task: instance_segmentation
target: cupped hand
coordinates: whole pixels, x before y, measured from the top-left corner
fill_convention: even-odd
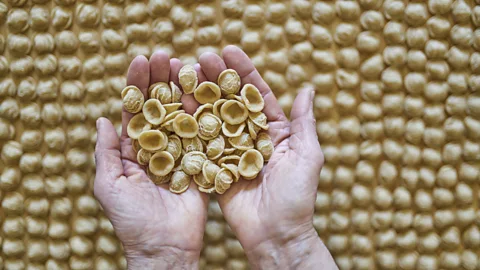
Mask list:
[[[315,266],[319,269],[335,269],[336,267],[329,253],[321,242],[313,226],[314,205],[316,197],[320,171],[325,161],[317,137],[314,115],[312,109],[313,105],[314,89],[308,88],[301,90],[295,100],[288,120],[270,88],[261,77],[251,61],[243,51],[234,46],[228,46],[222,51],[223,59],[212,53],[205,53],[199,59],[201,70],[208,80],[217,81],[218,75],[227,68],[236,70],[241,78],[242,85],[249,83],[257,86],[264,98],[265,104],[264,112],[269,122],[269,133],[276,148],[268,163],[256,179],[249,181],[243,179],[233,185],[225,194],[216,196],[227,221],[243,246],[252,265],[262,268],[269,268],[279,264],[285,267]],[[320,261],[312,261],[304,257],[316,250],[320,251],[315,254]]]
[[[122,132],[119,138],[111,122],[103,117],[97,121],[97,143],[95,152],[96,162],[96,176],[94,184],[94,193],[114,227],[116,234],[123,244],[128,265],[130,269],[151,269],[193,268],[197,265],[203,242],[203,237],[207,213],[208,196],[199,192],[193,181],[188,190],[181,194],[173,194],[168,189],[168,185],[157,186],[149,180],[144,167],[138,164],[136,160],[136,155],[132,147],[132,141],[128,136],[126,130],[127,124],[133,115],[123,109],[122,116]],[[178,85],[178,73],[183,64],[177,59],[169,59],[168,55],[162,52],[157,52],[148,60],[142,56],[135,57],[130,66],[127,77],[127,85],[135,85],[141,90],[146,98],[149,85],[158,82],[165,82],[174,81]],[[186,97],[183,101],[186,110],[192,110],[193,103],[191,98]]]

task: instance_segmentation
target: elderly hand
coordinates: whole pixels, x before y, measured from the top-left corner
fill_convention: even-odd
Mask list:
[[[123,109],[122,118],[122,133],[119,139],[111,121],[101,117],[97,122],[97,143],[95,152],[96,162],[96,176],[94,186],[94,193],[114,227],[116,234],[123,244],[129,269],[185,269],[197,268],[203,241],[204,230],[207,217],[207,206],[208,198],[205,194],[201,194],[193,182],[188,190],[180,195],[171,193],[168,189],[168,185],[158,186],[150,181],[143,167],[137,163],[131,140],[127,135],[126,128],[129,121],[133,115]],[[135,57],[130,66],[127,77],[127,85],[134,85],[141,89],[146,98],[149,85],[158,82],[165,82],[174,81],[178,86],[178,73],[183,64],[177,59],[170,59],[165,53],[157,52],[148,60],[142,56]],[[190,100],[186,96],[184,106],[188,106]]]
[[[233,185],[225,194],[217,196],[218,200],[227,222],[231,227],[241,243],[253,268],[269,269],[278,268],[321,269],[337,269],[332,257],[321,241],[313,226],[312,221],[320,171],[323,165],[324,159],[317,137],[314,117],[312,109],[313,105],[314,90],[308,88],[301,90],[294,102],[289,121],[282,110],[270,88],[261,77],[251,61],[243,51],[234,46],[228,46],[223,51],[223,59],[212,53],[206,53],[200,56],[201,76],[208,80],[216,82],[219,74],[227,68],[236,70],[240,76],[243,84],[249,83],[257,86],[266,101],[264,111],[269,121],[269,133],[275,146],[275,150],[268,163],[256,179],[251,181],[241,180]]]

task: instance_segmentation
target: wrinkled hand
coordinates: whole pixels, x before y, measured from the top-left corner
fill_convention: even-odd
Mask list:
[[[270,88],[263,80],[246,54],[237,47],[229,46],[223,50],[223,59],[212,53],[203,54],[199,60],[202,72],[209,81],[216,81],[219,74],[227,68],[236,70],[240,76],[243,84],[249,83],[257,86],[266,101],[264,111],[269,121],[269,133],[275,146],[275,150],[268,163],[256,179],[251,181],[241,180],[233,185],[226,193],[217,197],[227,222],[235,233],[247,253],[250,262],[254,267],[269,268],[274,266],[308,268],[313,266],[317,269],[335,269],[336,267],[329,253],[319,239],[312,222],[320,171],[325,161],[317,138],[313,106],[314,90],[308,88],[301,90],[294,102],[289,121],[282,110]],[[319,259],[312,261],[311,254]]]
[[[188,190],[180,195],[171,193],[168,189],[168,185],[162,186],[157,186],[150,181],[143,167],[137,163],[131,140],[127,135],[126,128],[129,121],[133,115],[123,109],[122,116],[122,133],[119,139],[112,123],[103,117],[97,121],[97,143],[95,152],[96,162],[96,176],[94,184],[94,193],[114,227],[116,234],[123,244],[129,269],[150,269],[193,268],[197,266],[203,242],[203,236],[207,215],[206,206],[208,202],[208,198],[205,194],[201,194],[193,182]],[[164,52],[157,52],[148,60],[142,56],[135,57],[130,66],[127,77],[127,85],[134,85],[141,89],[146,98],[149,85],[161,81],[165,82],[174,81],[178,85],[178,73],[183,64],[177,59],[170,59]],[[187,108],[193,104],[192,99],[187,98],[182,101]]]

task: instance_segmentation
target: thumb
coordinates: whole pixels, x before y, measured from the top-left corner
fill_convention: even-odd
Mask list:
[[[108,119],[101,117],[96,121],[97,129],[97,141],[95,149],[96,175],[94,185],[94,194],[100,201],[105,193],[114,182],[117,179],[123,174],[123,166],[121,161],[120,144],[117,133],[112,123]]]
[[[297,96],[293,104],[290,116],[291,120],[290,135],[289,146],[291,150],[295,151],[298,155],[321,165],[323,164],[323,155],[318,141],[318,137],[316,131],[316,123],[313,111],[314,89],[308,87],[301,90]]]

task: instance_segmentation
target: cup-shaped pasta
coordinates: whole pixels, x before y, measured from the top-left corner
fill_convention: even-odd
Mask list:
[[[199,127],[197,122],[194,117],[190,115],[185,113],[179,113],[175,118],[173,122],[173,129],[175,133],[179,136],[183,138],[193,138],[197,136],[198,135]]]
[[[202,173],[207,183],[213,185],[214,183],[215,178],[217,174],[220,170],[221,168],[213,162],[209,160],[206,160],[203,165],[202,168]]]
[[[222,121],[218,117],[211,113],[203,113],[203,114],[199,116],[198,120],[199,132],[199,137],[205,140],[209,140],[213,139],[218,136],[222,127]]]
[[[186,113],[185,112],[184,110],[177,110],[175,111],[174,111],[166,115],[164,121],[165,122],[172,120],[178,115],[182,113]]]
[[[252,112],[259,112],[263,110],[264,106],[264,101],[263,97],[258,89],[258,88],[251,84],[245,84],[240,92],[242,98],[248,110]]]
[[[228,170],[224,168],[222,168],[217,174],[215,178],[215,189],[218,194],[222,194],[226,192],[230,187],[233,182],[233,177],[232,173]]]
[[[185,154],[182,159],[181,164],[182,169],[186,174],[191,175],[195,175],[200,173],[202,169],[203,163],[207,160],[207,156],[202,152],[197,151],[193,151]]]
[[[263,157],[259,151],[254,149],[249,149],[251,150],[248,150],[242,155],[238,164],[238,169],[241,176],[248,180],[255,178],[262,169],[264,164],[264,160]]]
[[[165,121],[161,124],[160,129],[160,130],[168,133],[169,132],[174,132],[173,127],[173,123],[174,119],[170,119],[172,120]]]
[[[157,185],[166,184],[170,181],[172,174],[173,173],[170,173],[164,176],[158,176],[154,174],[147,168],[147,174],[149,178],[153,183]]]
[[[149,130],[141,133],[138,139],[140,146],[144,149],[148,151],[153,152],[163,150],[166,148],[168,141],[166,134],[158,130]]]
[[[238,150],[235,148],[230,146],[229,148],[225,148],[223,154],[227,156],[231,155],[236,151],[234,150]]]
[[[174,167],[175,163],[175,161],[173,157],[169,152],[165,151],[161,151],[154,154],[150,159],[149,164],[149,168],[151,172],[155,175],[160,176],[165,176],[171,172]]]
[[[223,105],[227,100],[228,99],[220,99],[216,101],[213,105],[213,106],[212,110],[214,115],[218,117],[221,117],[220,110]]]
[[[207,194],[211,194],[215,193],[215,187],[207,188],[198,187],[198,189],[199,191]]]
[[[229,143],[235,148],[241,150],[245,151],[254,148],[254,143],[252,139],[248,133],[242,133],[240,136],[228,138]]]
[[[268,128],[267,118],[266,115],[262,112],[253,112],[249,113],[249,118],[253,123],[259,127],[264,130],[268,130],[269,126]]]
[[[224,103],[220,109],[221,120],[222,119],[226,122],[232,125],[237,125],[243,123],[248,117],[248,111],[245,106],[241,102],[234,100],[229,100]]]
[[[159,126],[164,120],[166,115],[166,111],[164,107],[159,100],[155,99],[149,99],[144,103],[143,108],[143,113],[146,120],[153,125]]]
[[[141,147],[137,139],[132,139],[132,148],[137,154],[138,152],[141,148]]]
[[[227,155],[229,156],[224,156],[220,158],[217,162],[217,165],[221,166],[223,164],[231,164],[238,165],[240,161],[240,156],[234,155]]]
[[[213,111],[213,105],[208,103],[206,104],[200,105],[197,109],[193,115],[194,118],[198,121],[199,116],[203,114],[204,113],[212,113]]]
[[[198,83],[198,77],[196,72],[193,66],[189,65],[185,65],[180,69],[179,74],[179,82],[185,94],[192,94],[197,87]]]
[[[172,81],[170,81],[171,96],[172,98],[171,102],[174,103],[180,103],[181,101],[182,93],[179,87]]]
[[[231,172],[231,173],[233,177],[233,181],[236,182],[239,180],[240,176],[238,168],[238,166],[234,164],[227,164],[225,163],[221,165],[221,167]]]
[[[245,122],[235,125],[228,124],[227,122],[223,122],[222,126],[222,130],[223,134],[227,137],[236,137],[241,135],[245,128]]]
[[[150,130],[152,126],[145,118],[143,113],[139,113],[132,117],[129,122],[127,126],[127,132],[128,136],[132,139],[138,139],[139,135],[144,131]]]
[[[131,85],[124,88],[121,93],[122,100],[125,110],[131,113],[137,113],[141,111],[144,103],[144,96],[140,89],[135,86]]]
[[[209,183],[202,173],[195,175],[193,177],[194,182],[199,186],[197,187],[210,188],[214,186],[213,183]]]
[[[158,99],[162,104],[167,104],[172,102],[172,91],[167,83],[163,82],[159,82],[154,84],[149,87],[150,98]]]
[[[163,106],[166,111],[166,115],[168,115],[178,110],[179,110],[179,109],[182,105],[182,103],[169,103],[171,104],[167,104],[163,105]]]
[[[169,136],[168,137],[168,141],[167,146],[165,150],[171,154],[173,156],[174,160],[179,160],[177,159],[181,156],[182,150],[182,143],[180,138],[176,135],[171,135]]]
[[[171,177],[169,185],[169,189],[172,193],[176,193],[179,194],[185,192],[188,188],[190,184],[191,180],[191,176],[186,174],[186,173],[181,170],[178,170],[173,173]]]
[[[220,74],[217,81],[223,95],[234,94],[238,93],[240,89],[241,85],[241,79],[237,72],[235,70],[231,69],[227,69],[220,73]]]
[[[137,153],[137,162],[141,165],[148,165],[151,158],[153,154],[154,153],[149,152],[144,149],[139,149],[139,151]]]
[[[225,148],[225,140],[223,136],[219,136],[214,139],[209,141],[206,148],[206,153],[207,157],[211,160],[214,160],[218,158],[222,155]]]
[[[182,138],[182,142],[183,150],[185,150],[186,153],[190,152],[195,151],[203,152],[203,145],[199,137],[197,136],[193,138]]]
[[[247,128],[249,133],[253,140],[256,140],[258,135],[258,133],[261,129],[260,127],[253,123],[254,122],[250,119],[247,119]]]
[[[263,157],[265,161],[268,161],[273,153],[274,149],[273,143],[271,137],[265,132],[263,132],[258,134],[256,142],[256,149],[260,152]]]
[[[201,104],[205,104],[209,103],[212,104],[216,101],[220,99],[221,95],[221,92],[219,86],[211,82],[205,81],[207,82],[202,82],[194,91],[194,96],[197,101]]]

